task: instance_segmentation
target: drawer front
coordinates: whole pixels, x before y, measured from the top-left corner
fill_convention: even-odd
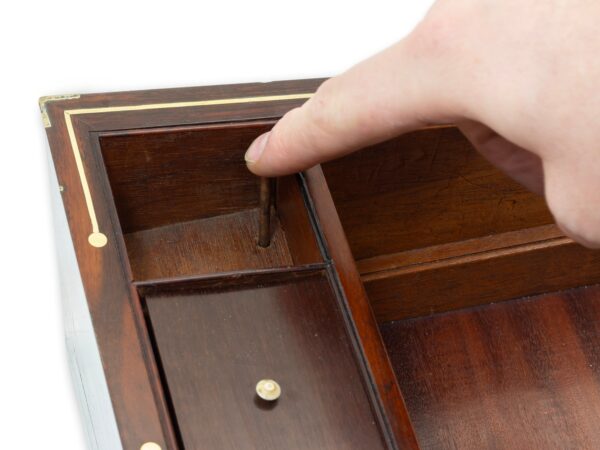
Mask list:
[[[385,448],[359,372],[336,299],[326,272],[319,272],[271,285],[241,287],[217,291],[202,291],[146,296],[146,302],[155,344],[181,440],[186,449],[372,449]],[[281,386],[281,395],[277,401],[265,401],[258,397],[254,388],[260,379],[273,379]]]

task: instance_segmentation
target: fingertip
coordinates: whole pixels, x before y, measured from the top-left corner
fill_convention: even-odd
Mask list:
[[[254,140],[246,152],[244,158],[248,166],[252,166],[256,164],[260,159],[266,147],[269,138],[271,133],[268,132],[261,135]]]

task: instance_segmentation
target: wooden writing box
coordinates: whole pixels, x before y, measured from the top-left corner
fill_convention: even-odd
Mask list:
[[[57,209],[56,224],[65,279],[67,341],[93,449],[238,449],[593,448],[600,439],[600,289],[588,286],[600,282],[600,253],[582,248],[559,233],[542,201],[485,163],[455,127],[436,127],[418,131],[295,175],[276,179],[270,215],[270,245],[258,246],[261,182],[244,167],[243,154],[254,138],[271,127],[286,111],[303,103],[323,80],[42,98],[41,105],[66,216]],[[276,401],[259,399],[254,388],[260,379],[274,379],[282,389]]]

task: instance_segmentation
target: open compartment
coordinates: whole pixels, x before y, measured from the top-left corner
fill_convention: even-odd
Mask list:
[[[596,437],[589,421],[572,428],[569,424],[586,413],[600,414],[594,386],[582,384],[574,394],[563,381],[571,376],[596,377],[600,329],[589,317],[600,317],[598,289],[576,289],[560,295],[546,294],[531,301],[522,297],[600,282],[599,253],[582,249],[559,233],[542,199],[530,193],[486,162],[455,127],[438,127],[412,133],[323,165],[323,173],[377,321],[419,440],[425,448],[444,447],[449,440],[467,447],[469,440],[483,439],[501,447],[525,442],[535,449],[566,437],[584,446]],[[257,427],[266,426],[255,413],[264,406],[244,400],[262,369],[279,378],[291,394],[310,385],[311,376],[322,372],[329,379],[344,377],[361,399],[356,405],[350,398],[341,402],[367,423],[366,398],[350,354],[345,355],[343,373],[334,374],[328,365],[311,368],[310,375],[296,376],[299,368],[319,357],[322,339],[298,347],[304,352],[289,359],[300,366],[280,365],[279,360],[300,339],[316,335],[310,327],[320,324],[319,337],[336,330],[339,349],[349,350],[330,284],[300,181],[294,176],[277,179],[269,211],[270,239],[268,247],[258,245],[261,210],[261,180],[246,169],[242,154],[254,138],[272,126],[272,121],[102,133],[100,145],[135,284],[139,292],[180,442],[189,445],[216,443],[219,435],[196,430],[195,422],[218,416],[204,409],[199,390],[212,391],[210,380],[222,372],[233,378],[226,383],[243,389],[223,407],[223,419],[240,403],[246,407],[241,423],[251,417]],[[276,344],[283,335],[291,339],[259,365],[243,360],[245,381],[239,385],[235,358],[231,365],[212,363],[201,373],[195,365],[200,356],[190,356],[186,342],[206,355],[221,342],[224,354],[262,354],[269,338]],[[319,313],[306,325],[282,334],[283,325],[308,310]],[[311,409],[300,401],[286,402],[268,417]],[[526,433],[531,427],[542,428],[550,421],[565,428],[557,433]],[[364,429],[367,442],[378,442],[373,428]],[[264,313],[273,316],[260,328],[254,328]],[[533,419],[537,410],[545,408],[549,417]],[[345,427],[337,439],[354,439]],[[226,326],[230,320],[232,328],[211,330],[214,323]],[[591,374],[583,375],[586,361],[592,361]],[[496,421],[492,427],[480,419],[487,415]],[[509,415],[514,404],[519,404],[521,414]],[[554,330],[566,322],[571,326],[558,333]],[[314,409],[312,419],[328,412]],[[530,393],[526,400],[518,397],[523,389]]]
[[[600,278],[600,252],[583,249],[560,233],[541,199],[529,193],[483,160],[455,127],[435,127],[411,133],[294,176],[277,179],[275,202],[264,213],[260,180],[247,171],[242,155],[252,140],[293,107],[300,106],[323,80],[43,98],[41,105],[78,265],[73,278],[82,281],[81,311],[89,311],[100,358],[92,371],[77,364],[79,377],[93,395],[85,395],[83,406],[94,417],[93,428],[105,430],[105,410],[96,402],[97,379],[105,379],[119,434],[108,437],[126,448],[246,448],[493,448],[597,448],[600,436],[600,288]],[[272,404],[260,403],[254,382],[271,377],[279,379],[284,394]],[[269,217],[269,246],[258,246],[260,222]]]
[[[577,287],[600,282],[600,252],[583,249],[560,233],[542,199],[530,193],[486,162],[455,127],[439,127],[419,131],[322,165],[323,172],[377,320],[421,448],[593,448],[600,439],[600,390],[596,381],[600,375],[600,288]]]
[[[598,253],[585,250],[564,236],[554,224],[542,198],[528,191],[499,171],[480,156],[458,129],[449,126],[420,130],[323,165],[324,174],[375,313],[380,322],[430,314],[598,282]],[[570,264],[578,266],[578,271],[565,270]]]
[[[243,270],[256,270],[303,265],[322,261],[296,178],[288,177],[270,182],[273,190],[269,224],[270,242],[266,247],[258,245],[259,223],[261,214],[260,193],[261,180],[247,170],[242,156],[252,140],[273,126],[269,121],[239,124],[214,125],[105,133],[100,137],[100,145],[133,275],[135,281],[202,275]]]
[[[103,133],[98,140],[123,238],[133,281],[178,448],[239,448],[241,442],[253,447],[281,448],[291,444],[294,448],[388,448],[383,426],[376,418],[373,387],[364,380],[365,364],[347,318],[346,306],[338,280],[317,239],[318,230],[303,181],[298,175],[269,180],[258,178],[246,169],[243,154],[252,141],[271,126],[273,122],[250,122],[238,124],[211,125]],[[285,395],[270,403],[256,396],[255,388],[260,379],[277,381]],[[268,217],[268,245],[261,244],[265,212]]]

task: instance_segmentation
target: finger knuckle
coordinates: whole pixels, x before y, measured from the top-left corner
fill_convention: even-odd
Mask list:
[[[333,80],[327,80],[320,86],[315,94],[304,106],[307,119],[313,129],[311,135],[315,138],[333,135],[340,127],[337,121],[340,115],[336,113],[336,82]]]

